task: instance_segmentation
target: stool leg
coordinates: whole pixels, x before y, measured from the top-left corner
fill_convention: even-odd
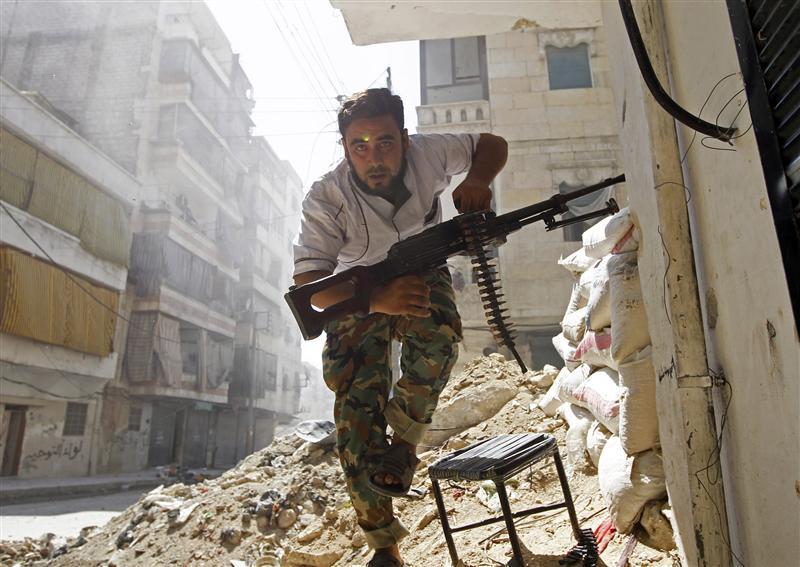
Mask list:
[[[557,471],[562,489],[574,535],[577,541],[581,542],[581,532],[579,522],[574,508],[574,504],[568,482],[558,450],[556,449],[553,454],[554,461]]]
[[[439,514],[439,518],[441,523],[451,559],[453,567],[457,566],[459,561],[452,534],[441,490],[437,479],[431,479],[432,483],[432,488]]]
[[[516,531],[511,509],[503,480],[496,480],[495,484],[503,513],[512,550],[518,567],[524,567],[524,563],[522,555],[521,548]]]

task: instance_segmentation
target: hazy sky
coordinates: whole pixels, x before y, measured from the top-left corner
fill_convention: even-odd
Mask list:
[[[411,133],[416,129],[416,107],[419,103],[419,51],[417,42],[405,42],[359,47],[353,45],[340,12],[331,7],[327,0],[208,0],[211,9],[224,31],[252,83],[256,102],[253,117],[256,126],[254,134],[265,136],[281,158],[289,160],[306,186],[343,158],[336,123],[337,95],[346,95],[371,86],[386,86],[386,67],[391,67],[393,90],[405,100],[406,125]],[[322,345],[320,339],[303,343],[303,360],[319,366]]]

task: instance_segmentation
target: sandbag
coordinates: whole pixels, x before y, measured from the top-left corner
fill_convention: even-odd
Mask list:
[[[558,261],[558,264],[563,266],[574,275],[580,275],[597,263],[598,259],[587,256],[584,249],[581,248],[565,258],[561,257]]]
[[[583,307],[570,313],[566,314],[561,323],[561,327],[564,335],[570,342],[579,343],[583,338],[586,328],[587,307]]]
[[[594,421],[592,414],[586,409],[577,405],[569,403],[562,403],[557,410],[557,415],[563,419],[567,424],[569,428],[582,428],[584,431],[584,447],[585,445],[585,436]]]
[[[612,432],[617,433],[619,428],[619,400],[621,392],[618,383],[618,373],[610,368],[600,368],[592,374],[572,392],[574,403],[590,410],[597,420]]]
[[[592,330],[600,330],[611,325],[611,307],[609,281],[608,267],[609,257],[604,257],[591,271],[592,277],[584,282],[587,300],[586,311],[586,328]]]
[[[565,315],[566,316],[583,307],[587,304],[587,299],[583,297],[581,293],[581,289],[579,281],[576,281],[573,285],[569,303],[566,310]]]
[[[628,207],[625,207],[613,215],[603,219],[585,231],[582,236],[582,241],[585,253],[588,257],[600,259],[611,253],[614,247],[630,229],[633,225],[630,215]]]
[[[583,338],[576,349],[575,358],[586,364],[596,367],[608,367],[617,370],[617,365],[611,355],[611,350],[612,340],[611,329],[607,328],[599,332],[591,331],[586,331]]]
[[[667,493],[662,458],[659,452],[651,450],[638,454],[634,457],[626,455],[622,447],[619,437],[613,435],[607,442],[601,454],[598,469],[598,478],[600,490],[603,495],[614,525],[620,533],[626,534],[631,532],[639,518],[646,503],[650,501],[665,498]]]
[[[564,361],[566,366],[571,370],[576,368],[581,364],[575,357],[575,353],[577,345],[566,338],[562,332],[551,339],[554,347]]]
[[[558,398],[565,403],[578,403],[574,395],[574,391],[586,381],[591,373],[591,367],[588,365],[581,365],[572,371],[560,381],[558,391]]]
[[[650,344],[650,339],[645,308],[641,288],[636,253],[612,255],[608,266],[611,296],[611,327],[613,339],[611,349],[611,356],[618,365],[624,362],[628,357],[644,348]]]
[[[587,433],[594,419],[589,411],[574,404],[564,403],[558,410],[558,415],[567,422],[569,428],[567,432],[565,440],[566,452],[566,468],[570,473],[577,468],[582,467],[585,463],[587,443]]]
[[[558,397],[561,381],[570,374],[570,370],[566,367],[563,367],[546,393],[538,402],[538,406],[547,416],[551,417],[555,415],[558,409],[563,402]]]
[[[586,437],[586,449],[591,461],[596,468],[599,464],[600,456],[608,440],[613,434],[598,421],[594,420],[588,430]]]
[[[648,347],[633,357],[633,360],[620,365],[619,370],[619,384],[622,392],[620,399],[619,434],[620,440],[623,448],[627,454],[632,455],[655,447],[659,441],[659,427],[656,403],[656,379],[651,356],[651,348]]]

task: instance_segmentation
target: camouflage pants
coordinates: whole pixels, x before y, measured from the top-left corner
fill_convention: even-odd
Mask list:
[[[451,280],[447,269],[437,269],[424,276],[430,289],[431,315],[426,318],[391,316],[383,314],[352,315],[330,323],[326,329],[327,337],[323,353],[323,373],[327,386],[335,393],[334,418],[337,428],[339,457],[347,482],[352,504],[371,548],[387,547],[399,541],[409,533],[394,516],[391,499],[373,492],[366,483],[370,469],[387,448],[387,425],[391,427],[395,437],[417,445],[427,430],[439,396],[447,381],[458,354],[458,343],[462,334],[460,318],[456,309]],[[392,339],[401,341],[401,377],[392,390],[390,354]]]

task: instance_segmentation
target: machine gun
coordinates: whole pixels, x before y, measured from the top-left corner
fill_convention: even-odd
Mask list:
[[[313,339],[321,334],[326,323],[349,314],[369,311],[370,296],[373,289],[403,275],[418,274],[444,265],[448,257],[467,254],[472,257],[472,263],[478,275],[477,282],[489,326],[498,345],[508,347],[524,373],[526,368],[515,348],[511,324],[507,321],[497,271],[487,255],[487,247],[505,242],[505,236],[531,223],[543,221],[548,231],[561,227],[618,212],[618,206],[614,198],[608,200],[604,208],[589,213],[556,221],[555,216],[568,212],[568,202],[624,181],[624,174],[569,193],[556,195],[544,201],[497,216],[493,211],[481,211],[462,214],[393,245],[384,260],[370,266],[358,266],[300,286],[292,286],[284,296],[306,340]],[[323,290],[346,285],[352,293],[348,298],[324,309],[318,309],[312,305],[312,297]]]

